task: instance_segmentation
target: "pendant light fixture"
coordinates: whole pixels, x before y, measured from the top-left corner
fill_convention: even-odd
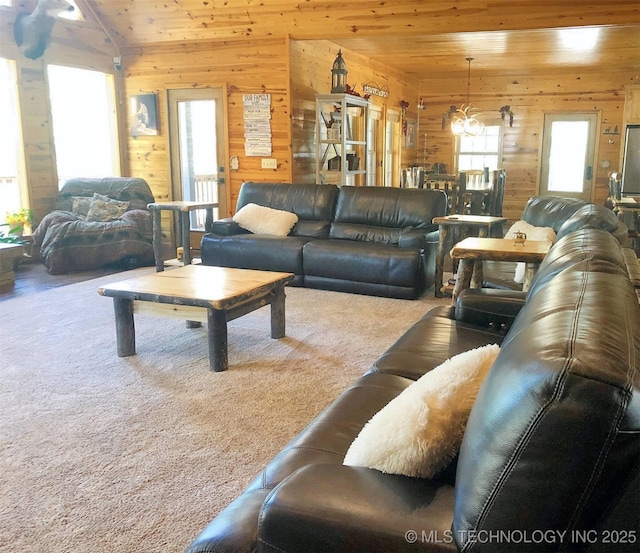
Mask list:
[[[475,58],[467,57],[468,65],[467,94],[467,103],[457,110],[451,122],[451,128],[454,135],[459,136],[476,136],[482,133],[484,126],[481,122],[477,120],[477,116],[481,113],[477,108],[472,107],[469,100],[470,94],[470,72],[471,62]]]

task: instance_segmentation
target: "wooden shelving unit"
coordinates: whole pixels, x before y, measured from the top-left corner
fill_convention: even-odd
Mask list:
[[[359,186],[366,186],[367,158],[370,149],[368,127],[370,102],[360,97],[344,94],[325,94],[316,96],[316,183],[321,184],[354,185]]]

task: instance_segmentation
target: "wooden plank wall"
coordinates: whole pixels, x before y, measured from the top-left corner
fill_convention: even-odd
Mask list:
[[[231,210],[236,204],[240,184],[246,180],[291,182],[291,150],[288,45],[287,39],[267,39],[258,41],[243,40],[230,42],[176,44],[169,46],[150,47],[134,51],[123,51],[126,99],[138,93],[158,93],[159,136],[127,137],[128,161],[128,173],[144,178],[148,181],[157,200],[164,201],[172,199],[169,151],[167,90],[180,88],[222,87],[227,93],[227,132],[228,156],[239,156],[239,171],[227,172],[227,205]],[[278,169],[261,169],[260,157],[245,157],[244,139],[243,94],[266,93],[271,94],[272,157],[278,160]]]
[[[293,180],[299,183],[315,183],[315,95],[331,93],[331,69],[339,49],[334,43],[325,40],[313,41],[305,41],[291,40],[291,75],[293,158]],[[343,48],[342,53],[348,70],[347,83],[362,95],[362,85],[366,83],[374,83],[380,87],[386,86],[389,91],[389,97],[370,96],[371,105],[380,107],[384,119],[387,109],[401,112],[400,103],[402,99],[411,103],[407,113],[407,119],[417,119],[418,82],[396,73],[392,68],[382,66],[355,52]],[[415,160],[416,149],[401,149],[401,166],[406,166]]]
[[[517,221],[528,198],[538,193],[543,124],[545,113],[572,112],[594,112],[599,114],[599,127],[597,131],[596,161],[594,169],[595,181],[593,201],[602,205],[608,194],[608,172],[617,170],[622,135],[603,135],[605,128],[622,127],[625,92],[625,85],[634,82],[635,75],[610,73],[588,73],[557,74],[539,77],[472,78],[470,101],[481,110],[485,118],[500,117],[499,108],[509,104],[515,116],[512,128],[505,119],[502,166],[507,172],[507,182],[504,201],[504,214],[511,220]],[[452,104],[459,105],[466,102],[466,80],[441,79],[421,82],[421,93],[428,108],[421,115],[419,134],[419,153],[424,151],[426,134],[426,166],[443,161],[453,170],[454,143],[448,123],[443,131],[441,125],[441,116]],[[459,90],[461,94],[450,94],[451,90]],[[603,166],[604,161],[609,161],[610,167]]]

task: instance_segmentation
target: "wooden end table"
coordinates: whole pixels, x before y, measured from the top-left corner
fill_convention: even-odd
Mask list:
[[[527,240],[524,244],[515,244],[513,240],[509,239],[479,238],[466,238],[455,245],[451,251],[452,258],[460,261],[456,282],[452,297],[454,302],[458,295],[466,288],[481,288],[483,281],[483,261],[487,260],[515,262],[524,262],[526,265],[523,292],[528,290],[532,278],[551,246],[551,242]]]
[[[187,201],[152,202],[147,206],[152,213],[153,231],[153,247],[156,265],[156,270],[159,272],[164,271],[164,262],[162,254],[161,210],[167,210],[178,214],[179,222],[179,232],[178,245],[183,247],[183,261],[185,266],[192,262],[192,258],[190,244],[190,212],[199,209],[206,209],[206,225],[209,226],[213,221],[213,209],[219,207],[219,203]]]
[[[15,282],[14,264],[14,260],[23,257],[24,253],[23,245],[19,244],[0,243],[0,288],[9,288],[13,286]]]
[[[479,237],[488,237],[494,225],[502,230],[502,226],[508,219],[504,217],[483,216],[475,215],[450,215],[446,216],[433,218],[432,223],[439,225],[439,239],[438,250],[436,260],[436,268],[434,289],[436,297],[444,297],[443,285],[444,259],[445,254],[446,240],[449,235],[449,227],[453,227],[458,232],[459,238],[464,238],[470,234],[476,229]]]
[[[285,299],[284,286],[294,279],[294,274],[197,265],[186,265],[182,267],[108,284],[98,289],[100,295],[112,297],[114,305],[118,356],[125,357],[135,354],[135,340],[134,313],[147,313],[184,319],[188,321],[207,322],[210,366],[213,371],[223,371],[228,369],[227,322],[267,305],[271,305],[271,337],[275,339],[285,336]]]

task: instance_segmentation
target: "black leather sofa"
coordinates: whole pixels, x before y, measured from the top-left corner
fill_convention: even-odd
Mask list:
[[[626,267],[625,251],[611,233],[587,226],[561,235],[551,248],[527,292],[480,289],[463,291],[455,305],[439,307],[423,315],[373,366],[277,455],[251,485],[207,526],[188,548],[188,553],[237,552],[463,552],[637,551],[640,529],[640,305]],[[458,353],[491,343],[501,344],[501,351],[481,388],[469,418],[458,458],[430,480],[387,474],[372,469],[342,465],[345,454],[367,420],[426,372]]]
[[[242,228],[230,218],[214,222],[201,241],[202,264],[209,265],[289,272],[295,273],[294,285],[339,291],[411,299],[418,298],[434,283],[438,236],[438,226],[432,224],[432,218],[446,214],[447,198],[443,191],[391,188],[248,182],[242,184],[237,203],[237,211],[249,203],[294,213],[300,218],[287,237],[253,234]]]

